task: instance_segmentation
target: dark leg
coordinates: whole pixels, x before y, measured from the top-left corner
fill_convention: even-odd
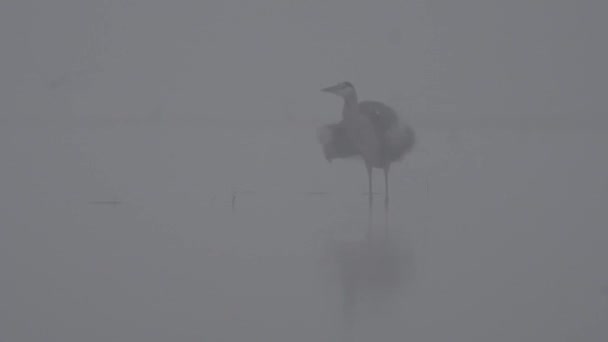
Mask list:
[[[385,184],[385,210],[388,210],[389,198],[388,176],[389,171],[389,167],[388,166],[384,168]]]
[[[368,237],[371,237],[372,227],[372,212],[373,208],[372,189],[372,167],[371,165],[366,163],[366,167],[368,176],[368,205],[369,203],[368,212]]]
[[[368,240],[372,238],[373,226],[373,205],[370,205],[368,211],[368,231],[366,237]]]
[[[385,184],[385,198],[384,205],[385,213],[384,211],[385,221],[385,234],[387,238],[388,236],[389,225],[388,221],[389,201],[389,197],[388,178],[389,168],[388,166],[384,168]]]
[[[372,166],[368,164],[366,164],[366,166],[368,177],[368,195],[370,209],[372,206]]]
[[[388,212],[386,209],[384,217],[385,223],[384,221],[385,238],[388,238],[389,230],[389,217]]]

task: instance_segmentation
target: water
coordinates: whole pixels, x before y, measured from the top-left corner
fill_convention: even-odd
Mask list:
[[[391,209],[384,218],[381,192],[377,196],[372,220],[373,238],[369,241],[365,167],[357,161],[325,162],[313,127],[295,123],[248,127],[199,122],[190,124],[147,124],[59,126],[6,126],[1,128],[0,262],[3,284],[0,294],[0,329],[3,339],[30,341],[166,341],[170,340],[225,341],[489,341],[606,341],[607,300],[603,290],[608,282],[608,229],[608,161],[606,132],[599,130],[445,129],[418,126],[419,143],[413,153],[391,171]],[[375,191],[383,191],[382,174],[375,173]]]

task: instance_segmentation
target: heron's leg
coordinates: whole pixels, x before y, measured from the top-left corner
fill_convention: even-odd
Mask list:
[[[389,198],[388,176],[389,171],[389,167],[387,165],[384,169],[385,187],[385,208],[386,212],[388,210]]]
[[[366,163],[366,167],[368,176],[368,195],[370,209],[372,206],[372,167],[370,164]]]
[[[385,212],[384,210],[385,227],[385,231],[386,237],[388,237],[388,233],[389,227],[388,221],[389,201],[388,177],[389,167],[387,166],[382,170],[384,171],[385,181],[385,195],[384,206]]]
[[[368,231],[366,237],[368,240],[372,238],[373,222],[373,206],[371,201],[370,204],[368,208]]]

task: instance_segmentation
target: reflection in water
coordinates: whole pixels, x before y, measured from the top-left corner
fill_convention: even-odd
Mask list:
[[[345,241],[332,237],[329,243],[329,251],[331,274],[337,282],[341,295],[342,313],[348,330],[352,329],[358,321],[358,317],[369,313],[370,308],[386,309],[389,304],[398,302],[403,292],[405,281],[409,279],[411,268],[411,261],[408,254],[396,236],[391,236],[388,219],[388,210],[385,210],[383,227],[373,227],[373,211],[370,207],[368,214],[368,224],[366,237],[362,239]]]

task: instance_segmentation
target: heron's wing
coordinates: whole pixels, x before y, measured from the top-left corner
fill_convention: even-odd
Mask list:
[[[382,147],[382,151],[387,155],[383,156],[389,160],[398,160],[413,146],[415,138],[413,130],[410,126],[403,122],[394,109],[381,102],[375,101],[363,101],[359,103],[359,112],[368,117],[372,124]]]
[[[355,156],[359,154],[359,153],[356,147],[353,143],[349,135],[345,125],[338,123],[332,125],[332,142],[334,150],[338,157],[342,158],[346,158]]]
[[[359,103],[359,109],[360,113],[368,117],[372,123],[376,131],[379,136],[384,136],[390,127],[398,124],[399,118],[396,112],[392,108],[387,105],[377,101],[363,101]]]
[[[362,101],[359,105],[359,111],[370,118],[379,128],[389,129],[391,127],[397,126],[400,124],[404,124],[403,119],[394,109],[387,105],[381,102],[375,101]]]
[[[332,158],[348,158],[357,157],[359,153],[356,147],[352,142],[345,125],[342,121],[338,123],[327,124],[319,128],[317,135],[319,141],[329,152]]]

